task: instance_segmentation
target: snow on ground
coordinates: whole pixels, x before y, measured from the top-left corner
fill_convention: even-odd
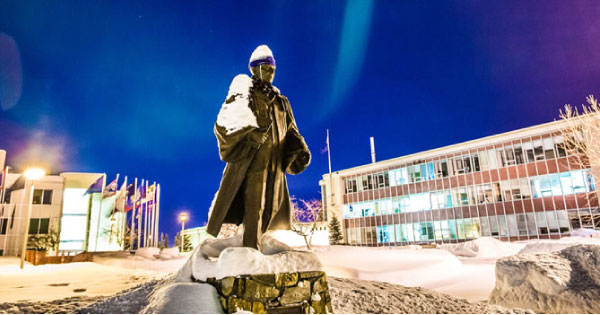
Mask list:
[[[507,242],[503,242],[492,237],[480,237],[480,238],[470,241],[454,244],[444,244],[439,247],[457,256],[479,258],[490,258],[497,259],[501,257],[516,255],[525,245],[524,243]]]
[[[565,237],[559,240],[545,240],[531,241],[527,242],[523,249],[519,250],[519,254],[523,254],[544,253],[548,252],[559,251],[568,247],[579,244],[600,245],[600,238],[580,237],[574,236],[569,237]]]
[[[111,295],[152,279],[158,279],[178,270],[188,259],[184,256],[169,260],[149,259],[123,252],[95,253],[94,262],[85,262],[34,266],[26,262],[24,270],[19,269],[19,258],[13,257],[0,257],[0,303],[24,301],[47,301],[61,299],[69,297],[89,297]]]

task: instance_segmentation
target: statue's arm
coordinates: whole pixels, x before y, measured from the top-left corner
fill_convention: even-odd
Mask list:
[[[285,171],[290,174],[299,174],[307,168],[311,160],[311,154],[303,136],[299,132],[291,107],[287,98],[283,98],[287,119],[287,133],[285,138],[285,142],[283,156],[283,163]]]

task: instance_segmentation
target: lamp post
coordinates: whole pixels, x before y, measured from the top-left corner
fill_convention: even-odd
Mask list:
[[[29,192],[29,196],[28,207],[25,224],[25,230],[23,236],[21,251],[20,269],[24,269],[24,263],[26,252],[27,242],[29,234],[30,222],[31,215],[32,211],[33,198],[34,190],[34,182],[32,181],[38,180],[44,177],[46,173],[43,169],[39,168],[28,168],[24,174],[25,178],[31,182]],[[26,194],[26,189],[24,189],[23,193]]]
[[[185,251],[184,250],[184,231],[185,223],[189,218],[187,213],[183,212],[179,214],[179,221],[180,221],[182,225],[181,236],[181,252]]]

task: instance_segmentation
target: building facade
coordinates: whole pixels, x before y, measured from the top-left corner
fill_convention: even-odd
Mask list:
[[[25,236],[55,234],[59,241],[57,250],[74,252],[89,251],[101,251],[120,250],[122,245],[118,243],[124,232],[126,214],[121,212],[113,212],[116,196],[107,196],[103,199],[101,193],[86,194],[87,188],[99,178],[106,174],[98,173],[62,173],[58,175],[48,175],[38,180],[26,180],[22,174],[8,173],[2,183],[0,191],[0,256],[19,256]],[[27,215],[31,199],[31,216]]]
[[[320,182],[325,209],[329,220],[334,214],[342,221],[345,244],[366,246],[390,246],[420,243],[454,243],[487,235],[505,241],[557,238],[570,235],[570,231],[579,228],[600,229],[600,215],[596,185],[589,165],[580,165],[575,157],[569,155],[563,143],[561,131],[567,125],[558,121],[483,138],[323,175]]]

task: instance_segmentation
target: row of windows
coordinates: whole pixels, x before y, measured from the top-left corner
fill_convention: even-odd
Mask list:
[[[554,136],[554,137],[531,141],[496,149],[492,149],[457,157],[425,163],[416,164],[385,172],[361,176],[357,178],[350,178],[345,180],[345,192],[349,193],[369,190],[392,186],[396,186],[441,178],[445,178],[449,176],[470,173],[476,171],[484,171],[514,165],[566,156],[566,151],[563,142],[562,136]]]
[[[53,190],[52,190],[35,189],[34,192],[32,202],[34,204],[50,205],[52,204],[52,200]],[[7,191],[4,197],[4,203],[10,203],[11,201],[11,192]]]
[[[352,245],[381,243],[451,241],[459,239],[471,239],[483,236],[529,236],[546,235],[552,233],[566,233],[570,228],[566,210],[556,211],[492,216],[477,218],[458,219],[389,225],[373,227],[358,227],[346,229],[348,241]]]
[[[574,171],[543,175],[526,178],[513,179],[484,184],[453,188],[368,201],[359,202],[343,205],[343,213],[345,219],[373,216],[383,214],[390,214],[449,208],[456,206],[464,206],[506,201],[553,196],[559,196],[594,191],[595,187],[593,178],[590,170],[574,170]]]

